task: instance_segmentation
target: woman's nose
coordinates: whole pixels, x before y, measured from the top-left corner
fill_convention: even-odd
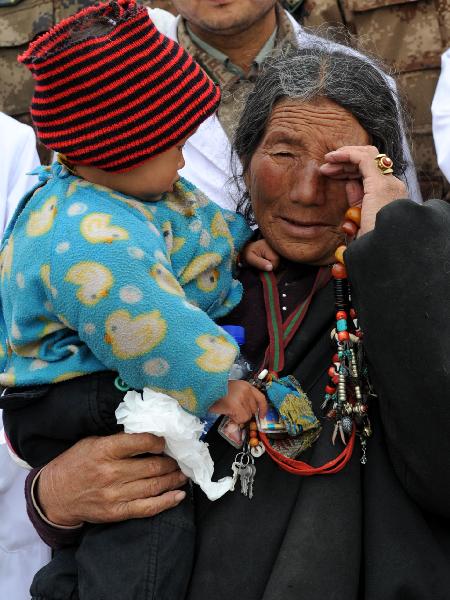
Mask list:
[[[290,197],[292,201],[306,206],[309,205],[322,205],[324,202],[323,177],[319,170],[319,165],[316,161],[311,161],[302,166],[295,177],[295,183],[291,190]]]
[[[181,170],[185,165],[185,160],[183,154],[181,154],[180,159],[178,163],[178,170]]]

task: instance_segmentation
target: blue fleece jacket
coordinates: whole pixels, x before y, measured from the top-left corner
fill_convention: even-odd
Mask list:
[[[236,253],[250,237],[252,232],[241,216],[219,208],[186,180],[179,180],[172,193],[165,194],[158,202],[145,202],[73,176],[59,164],[40,169],[41,185],[22,199],[2,242],[1,257],[2,264],[0,289],[2,312],[0,356],[3,368],[0,385],[19,386],[55,382],[106,369],[116,371],[129,386],[138,389],[147,386],[175,397],[185,409],[202,417],[211,404],[226,393],[229,371],[238,350],[234,341],[214,320],[228,313],[241,300],[242,286],[233,279],[232,268]]]

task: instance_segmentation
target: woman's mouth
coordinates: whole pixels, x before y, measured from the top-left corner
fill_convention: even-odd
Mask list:
[[[323,234],[325,229],[330,226],[326,223],[318,221],[306,221],[284,217],[279,217],[279,221],[282,227],[286,232],[289,235],[293,237],[313,239]]]

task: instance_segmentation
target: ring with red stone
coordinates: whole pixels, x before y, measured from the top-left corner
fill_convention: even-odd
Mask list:
[[[385,154],[378,154],[375,158],[376,163],[378,168],[384,176],[385,175],[392,174],[393,172],[393,162],[391,158],[390,158]]]

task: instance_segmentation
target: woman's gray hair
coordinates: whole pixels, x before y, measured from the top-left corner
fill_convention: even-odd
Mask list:
[[[371,143],[393,159],[395,176],[403,175],[407,167],[402,140],[402,125],[404,117],[393,80],[380,69],[373,61],[349,49],[344,51],[324,42],[307,47],[291,49],[266,61],[243,110],[234,139],[234,150],[240,160],[241,166],[236,169],[236,160],[233,169],[235,183],[239,191],[237,208],[250,222],[254,222],[250,202],[242,176],[247,172],[252,158],[264,134],[269,118],[276,103],[283,98],[295,99],[304,102],[310,102],[318,98],[328,98],[352,114],[371,137]]]

